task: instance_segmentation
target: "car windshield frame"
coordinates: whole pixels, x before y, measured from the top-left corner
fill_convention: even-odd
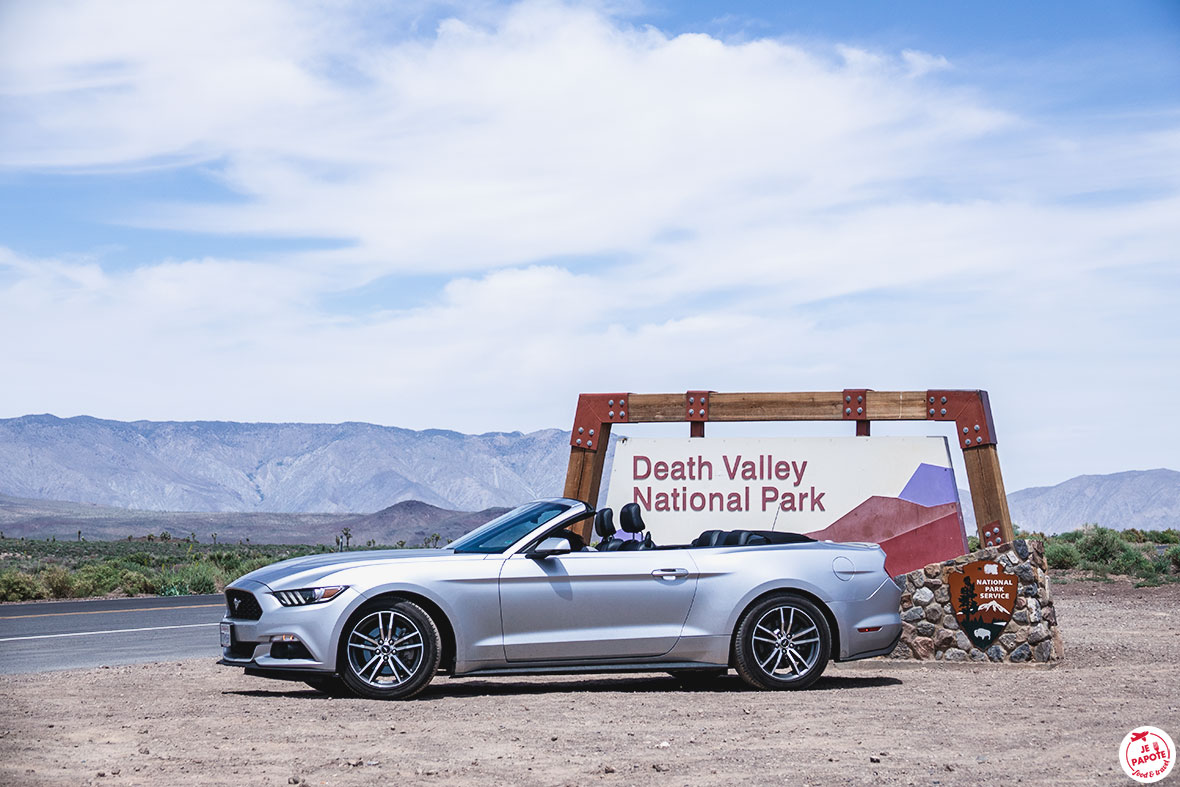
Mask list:
[[[488,522],[448,545],[455,553],[472,554],[501,554],[536,530],[569,512],[575,506],[568,501],[554,500],[539,500],[522,505]]]

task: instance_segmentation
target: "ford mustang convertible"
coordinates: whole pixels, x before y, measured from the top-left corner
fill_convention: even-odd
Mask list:
[[[247,674],[304,681],[324,691],[345,690],[369,698],[402,699],[420,693],[440,670],[454,677],[546,673],[666,671],[686,681],[709,679],[734,668],[746,682],[759,689],[799,689],[814,683],[830,660],[855,660],[888,653],[900,637],[899,588],[884,571],[885,553],[876,544],[838,544],[775,531],[705,531],[690,544],[656,545],[645,531],[640,508],[634,502],[621,508],[617,533],[610,508],[596,512],[581,501],[558,498],[528,503],[482,526],[443,548],[322,554],[283,561],[244,575],[226,588],[227,614],[221,624],[222,664],[245,668]],[[580,535],[591,519],[600,541],[589,547]]]

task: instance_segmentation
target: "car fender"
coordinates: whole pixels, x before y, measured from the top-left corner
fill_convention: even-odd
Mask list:
[[[759,598],[772,592],[798,592],[815,598],[833,619],[836,617],[831,605],[832,599],[829,593],[822,588],[808,581],[793,577],[769,579],[748,590],[734,606],[726,623],[726,631],[732,634],[736,628],[739,620],[748,608]],[[834,642],[838,632],[833,631]]]

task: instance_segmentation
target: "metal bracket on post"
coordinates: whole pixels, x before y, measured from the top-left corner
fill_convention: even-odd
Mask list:
[[[994,427],[990,405],[986,391],[974,390],[928,390],[927,395],[927,420],[956,421],[956,438],[961,448],[965,450],[996,444]]]
[[[596,451],[601,443],[603,425],[629,422],[627,406],[630,395],[626,393],[606,394],[589,394],[583,393],[579,397],[570,443],[573,447]]]
[[[685,398],[685,419],[690,422],[690,437],[704,437],[704,424],[708,419],[709,404],[708,400],[712,393],[711,391],[686,391]]]
[[[867,394],[869,389],[843,389],[843,403],[842,416],[843,420],[852,420],[856,422],[856,436],[870,436],[870,422],[867,417]]]

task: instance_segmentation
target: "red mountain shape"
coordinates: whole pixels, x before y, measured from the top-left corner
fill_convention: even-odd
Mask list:
[[[880,544],[886,553],[886,569],[892,577],[930,564],[943,561],[966,553],[967,547],[958,504],[950,503],[929,507],[897,498],[872,496],[826,528],[807,534],[818,540],[874,542]]]

